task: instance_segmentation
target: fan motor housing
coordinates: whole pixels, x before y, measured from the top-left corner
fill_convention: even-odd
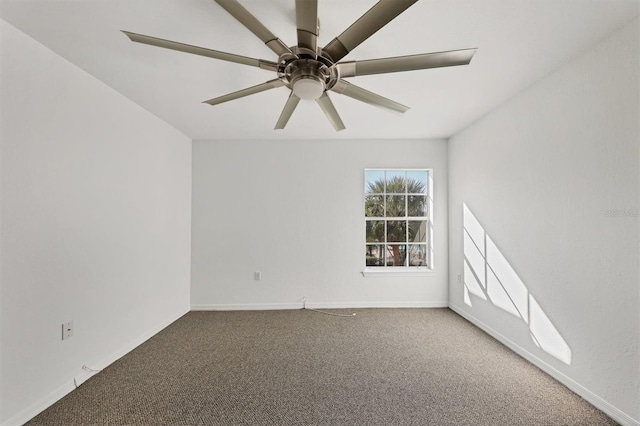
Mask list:
[[[332,87],[335,82],[335,78],[332,78],[332,72],[328,66],[322,62],[315,59],[307,58],[296,58],[285,63],[281,73],[279,72],[280,79],[301,99],[317,99],[326,90]]]

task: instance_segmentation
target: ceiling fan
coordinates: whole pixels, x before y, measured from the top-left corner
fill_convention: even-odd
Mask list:
[[[401,104],[347,82],[345,78],[366,75],[462,65],[469,64],[477,48],[355,61],[341,61],[347,54],[418,0],[381,0],[377,3],[343,32],[324,47],[318,46],[319,21],[317,16],[318,0],[296,0],[297,45],[289,47],[277,37],[236,0],[214,0],[224,9],[266,44],[278,57],[277,62],[252,58],[125,31],[131,41],[261,68],[276,73],[277,77],[264,83],[205,101],[204,103],[215,105],[282,86],[290,88],[290,94],[274,129],[284,129],[301,98],[316,101],[337,132],[345,127],[327,92],[332,91],[378,107],[402,113],[410,108]]]

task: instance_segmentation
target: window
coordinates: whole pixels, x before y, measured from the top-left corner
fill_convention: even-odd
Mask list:
[[[365,261],[366,271],[394,271],[427,270],[432,268],[432,195],[431,171],[426,169],[399,170],[395,169],[365,169],[365,177],[364,200],[366,240],[365,245]]]

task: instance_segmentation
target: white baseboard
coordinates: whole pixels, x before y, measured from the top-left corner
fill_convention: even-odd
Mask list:
[[[300,309],[302,306],[302,302],[297,303],[278,303],[256,304],[191,304],[191,311],[235,311],[258,310],[291,310]]]
[[[97,361],[93,364],[89,365],[92,370],[102,370],[134,349],[158,333],[184,315],[190,311],[188,310],[182,309],[139,336],[128,344],[104,359]],[[85,371],[83,370],[80,374],[74,377],[75,385],[79,386],[99,371],[91,372]]]
[[[306,301],[306,306],[310,308],[319,309],[345,309],[368,308],[445,308],[449,307],[448,301],[425,302],[314,302]],[[293,310],[303,308],[303,301],[289,303],[243,304],[193,304],[190,308],[194,311],[230,311],[253,310]]]
[[[66,395],[74,390],[97,372],[82,371],[80,374],[72,378],[50,393],[24,409],[4,422],[1,426],[15,426],[22,425],[52,405]],[[162,321],[110,355],[99,361],[86,363],[93,369],[101,370],[122,357],[175,321],[189,311],[186,309],[182,309]]]
[[[335,309],[378,308],[448,308],[448,301],[411,302],[311,302],[307,301],[306,305],[312,308],[323,309]]]
[[[68,381],[55,390],[18,413],[4,422],[1,426],[17,426],[22,425],[53,404],[75,389],[73,381]]]
[[[454,304],[449,304],[449,308],[481,329],[499,341],[513,351],[545,372],[603,412],[619,423],[624,426],[640,426],[640,420],[635,419],[572,379],[556,369],[489,326]]]

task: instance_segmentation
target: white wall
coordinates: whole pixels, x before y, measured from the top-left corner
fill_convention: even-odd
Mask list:
[[[447,146],[444,140],[401,140],[271,141],[194,141],[193,156],[192,276],[191,302],[194,309],[300,308],[300,300],[305,295],[310,305],[327,307],[390,306],[447,306]],[[435,274],[427,277],[363,277],[361,273],[364,267],[364,170],[368,168],[433,168],[434,178]],[[253,271],[262,271],[262,281],[253,281]]]
[[[640,424],[639,285],[639,146],[638,21],[637,19],[451,139],[449,147],[450,305],[537,363],[625,424]],[[465,248],[463,221],[481,247],[475,252],[468,240]],[[464,257],[480,271],[478,284],[464,267]],[[483,229],[487,237],[487,262],[477,255],[483,249]],[[455,279],[461,273],[469,291],[465,303],[465,287]],[[463,202],[475,219],[463,217]]]
[[[72,389],[74,376],[83,379],[82,364],[95,368],[102,367],[189,310],[191,140],[8,24],[0,20],[2,45],[1,78],[1,165],[2,201],[1,246],[0,424],[20,424]],[[61,323],[73,319],[76,333],[70,340],[61,341]]]

